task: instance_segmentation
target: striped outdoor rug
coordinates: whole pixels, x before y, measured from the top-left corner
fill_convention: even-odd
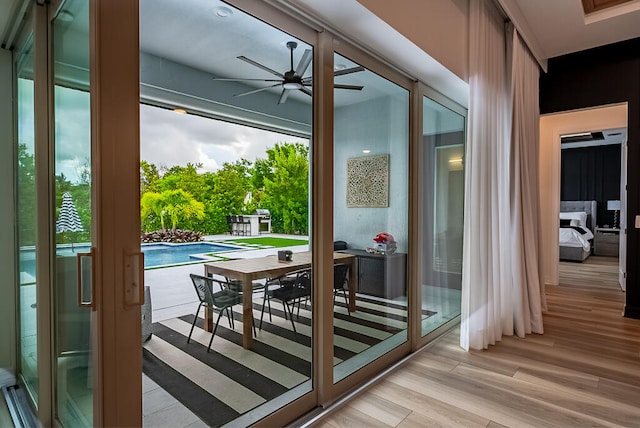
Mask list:
[[[266,311],[262,328],[258,333],[251,350],[242,349],[242,318],[239,305],[234,309],[235,331],[229,328],[226,317],[222,316],[210,353],[205,352],[212,333],[203,330],[203,319],[198,318],[190,344],[186,343],[193,315],[168,320],[153,324],[153,336],[143,347],[143,372],[210,426],[219,426],[233,420],[250,410],[277,397],[309,379],[311,374],[311,312],[308,306],[302,305],[299,316],[295,319],[297,334],[292,331],[290,320],[285,320],[281,305],[275,302],[272,306],[272,322]],[[406,328],[406,307],[395,303],[376,300],[360,295],[357,299],[357,311],[349,316],[344,303],[336,302],[334,325],[334,365],[349,359]],[[261,301],[254,304],[256,322],[258,326]],[[423,317],[430,317],[434,312],[423,311]]]

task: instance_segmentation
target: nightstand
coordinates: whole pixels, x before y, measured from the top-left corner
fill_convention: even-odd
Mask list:
[[[618,257],[619,253],[619,239],[620,229],[616,228],[604,228],[596,227],[594,241],[594,255],[603,256],[611,256]]]

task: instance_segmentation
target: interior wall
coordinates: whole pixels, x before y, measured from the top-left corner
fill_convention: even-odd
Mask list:
[[[372,230],[391,233],[396,239],[399,252],[407,253],[408,243],[408,123],[407,118],[408,100],[405,96],[404,97],[382,98],[348,106],[337,109],[334,116],[334,218],[341,220],[334,222],[334,239],[346,241],[350,248],[364,249],[374,245]],[[348,158],[378,155],[389,154],[389,206],[385,208],[346,208],[346,166]],[[372,151],[368,154],[362,154],[365,148]]]
[[[539,179],[544,273],[545,284],[555,285],[559,284],[559,238],[558,234],[559,222],[561,161],[560,136],[566,134],[594,131],[627,126],[627,104],[555,114],[543,115],[540,119],[540,157],[539,161],[540,175]]]
[[[614,212],[608,210],[607,202],[611,200],[620,200],[621,164],[621,144],[615,144],[598,146],[567,148],[561,149],[561,201],[576,201],[593,200],[597,201],[597,224],[592,226],[606,226],[613,227],[614,221]]]
[[[0,135],[0,193],[2,200],[0,207],[0,262],[0,316],[0,369],[0,385],[14,383],[16,346],[15,337],[16,332],[15,293],[15,261],[14,257],[15,241],[14,227],[15,223],[14,214],[14,160],[13,85],[13,71],[12,55],[10,51],[0,49],[0,127],[3,131]]]
[[[463,80],[468,82],[468,22],[469,0],[431,0],[427,1],[401,0],[390,1],[386,0],[359,0],[359,2],[402,34]]]
[[[633,219],[640,214],[640,168],[636,168],[640,163],[640,38],[639,38],[550,59],[548,65],[548,72],[540,76],[540,109],[542,114],[566,111],[628,102],[628,163],[629,167],[627,175],[627,216],[629,227],[627,231],[627,257],[626,262],[627,284],[625,316],[636,318],[640,318],[640,228],[633,228]]]

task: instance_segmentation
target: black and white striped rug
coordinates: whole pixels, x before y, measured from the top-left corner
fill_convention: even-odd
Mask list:
[[[295,335],[279,304],[273,303],[271,320],[266,312],[262,328],[258,333],[251,350],[242,349],[242,318],[239,305],[234,310],[235,330],[230,329],[226,317],[222,316],[210,353],[205,352],[212,333],[203,330],[203,320],[198,318],[190,343],[186,340],[195,315],[171,319],[153,324],[153,336],[143,347],[143,372],[210,426],[222,425],[294,388],[309,379],[311,374],[311,312],[309,306],[302,305],[298,319],[294,318],[297,331]],[[396,303],[374,299],[359,295],[357,299],[357,311],[349,316],[344,303],[336,302],[334,325],[334,366],[407,328],[406,307]],[[254,314],[258,326],[261,304],[254,303]],[[433,312],[423,311],[423,318],[433,316]]]

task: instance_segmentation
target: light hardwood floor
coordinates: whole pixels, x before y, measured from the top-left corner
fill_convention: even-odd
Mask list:
[[[624,295],[617,283],[617,259],[591,256],[585,263],[561,263],[561,285],[546,287],[548,310],[544,317],[545,334],[529,335],[525,338],[507,337],[488,350],[465,352],[458,346],[459,330],[451,331],[430,349],[421,352],[400,368],[314,425],[320,427],[568,427],[603,426],[640,427],[640,320],[622,318]]]

